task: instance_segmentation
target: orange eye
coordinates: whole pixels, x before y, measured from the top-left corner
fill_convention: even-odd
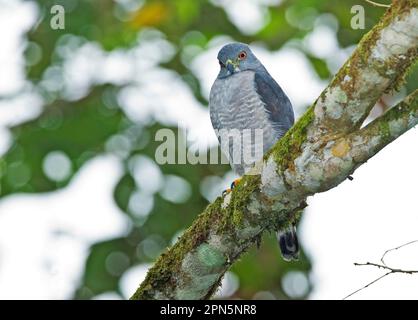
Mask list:
[[[238,56],[239,60],[243,60],[247,57],[247,53],[245,51],[241,51]]]

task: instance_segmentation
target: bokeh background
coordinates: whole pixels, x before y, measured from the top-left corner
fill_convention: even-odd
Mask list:
[[[204,152],[218,146],[212,130],[207,109],[209,89],[218,71],[216,55],[221,46],[232,41],[247,42],[292,100],[297,118],[313,102],[351,53],[360,39],[378,20],[385,11],[364,1],[282,0],[146,0],[60,0],[48,1],[0,0],[0,299],[126,299],[132,294],[157,256],[176,240],[202,210],[226,188],[235,177],[228,165],[192,164],[159,166],[154,160],[156,131],[163,128],[181,129],[191,150]],[[310,199],[299,229],[304,252],[299,262],[286,263],[281,260],[274,235],[266,234],[259,249],[253,247],[227,274],[216,298],[278,299],[339,299],[382,274],[380,270],[354,267],[352,263],[379,259],[384,250],[418,238],[417,190],[418,132],[414,128],[354,173],[354,180]],[[394,275],[358,294],[355,298],[418,298],[418,280],[415,276]],[[372,112],[371,118],[377,116],[416,87],[418,74],[415,68],[400,92],[383,98]],[[390,255],[386,260],[394,266],[418,269],[418,246],[412,245]],[[54,30],[50,27],[51,7],[56,4],[65,7],[65,30]],[[352,5],[364,5],[366,30],[355,30],[350,27]]]

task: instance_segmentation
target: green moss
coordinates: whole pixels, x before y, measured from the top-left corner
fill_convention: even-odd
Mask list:
[[[390,135],[391,137],[389,123],[388,121],[380,121],[379,124],[379,133],[380,137],[384,139],[385,140],[390,140]]]
[[[242,226],[243,222],[243,218],[244,218],[243,212],[238,210],[234,210],[232,216],[232,221],[235,226]]]
[[[265,160],[271,155],[273,155],[275,161],[278,165],[278,173],[280,174],[287,169],[294,170],[294,161],[300,153],[302,144],[304,143],[307,137],[307,132],[309,125],[313,122],[314,118],[314,105],[312,105],[291,129],[287,132],[285,136],[279,140],[275,147],[266,154],[264,158]]]
[[[242,224],[244,217],[244,213],[248,204],[250,200],[250,196],[259,189],[261,181],[261,175],[248,175],[243,178],[238,185],[234,190],[232,194],[231,200],[230,207],[232,211],[232,222],[234,226],[238,226]]]

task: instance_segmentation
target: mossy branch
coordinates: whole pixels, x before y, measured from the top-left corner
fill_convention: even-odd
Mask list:
[[[364,36],[350,58],[339,71],[331,83],[324,91],[315,105],[315,114],[316,118],[315,129],[318,135],[350,132],[356,130],[360,127],[383,92],[388,93],[399,88],[404,82],[405,76],[415,61],[418,53],[418,0],[395,0],[393,4],[374,28]]]
[[[398,87],[407,71],[417,58],[418,52],[418,0],[396,0],[380,22],[364,37],[351,57],[318,99],[289,131],[264,157],[255,167],[252,174],[244,176],[239,185],[229,194],[224,197],[219,197],[200,214],[192,225],[174,245],[159,257],[145,279],[131,299],[207,299],[216,291],[225,272],[252,244],[258,241],[264,231],[281,229],[293,221],[297,213],[306,206],[306,197],[335,187],[349,176],[357,168],[385,146],[417,123],[417,90],[385,115],[360,130],[361,125],[371,109],[382,94]]]

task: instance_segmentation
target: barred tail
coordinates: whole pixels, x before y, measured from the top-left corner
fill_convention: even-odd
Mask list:
[[[281,252],[282,256],[285,261],[288,261],[297,260],[299,255],[299,245],[296,232],[296,227],[294,226],[290,226],[290,227],[284,230],[280,231],[277,232],[277,237]]]

